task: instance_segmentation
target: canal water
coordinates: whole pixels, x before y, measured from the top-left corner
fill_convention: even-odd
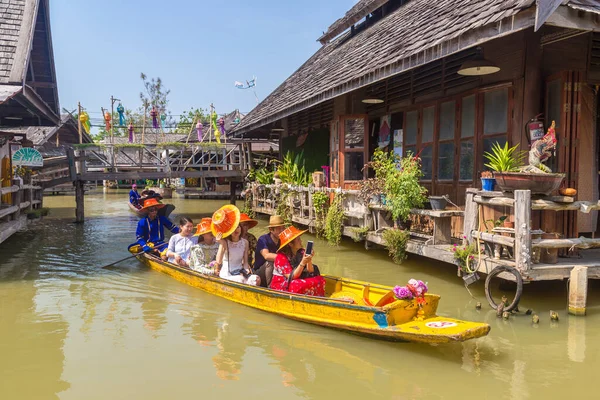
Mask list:
[[[537,326],[523,313],[506,321],[497,318],[485,301],[482,281],[471,286],[472,298],[452,266],[414,257],[400,266],[393,264],[382,250],[364,251],[362,245],[346,240],[336,249],[313,237],[319,268],[326,273],[389,285],[404,284],[412,277],[429,282],[430,291],[441,295],[439,315],[486,322],[493,327],[488,337],[461,343],[438,346],[378,341],[290,320],[251,309],[205,293],[146,268],[134,259],[103,270],[101,266],[127,256],[126,246],[134,241],[137,218],[128,211],[126,190],[86,194],[86,223],[74,224],[74,197],[50,195],[43,200],[52,214],[0,245],[0,399],[117,399],[268,398],[353,399],[358,398],[407,399],[498,399],[597,398],[593,382],[600,368],[600,299],[597,283],[590,284],[588,317],[569,317],[566,312],[566,282],[526,285],[520,309],[532,308],[541,318]],[[196,220],[211,214],[223,201],[172,199],[177,208],[171,219],[183,214]],[[552,324],[548,316],[551,309],[559,312],[560,321]],[[267,231],[264,219],[253,231],[257,236]],[[483,303],[482,311],[474,308],[478,300]]]

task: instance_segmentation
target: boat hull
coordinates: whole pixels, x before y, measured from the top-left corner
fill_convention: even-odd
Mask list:
[[[487,335],[490,329],[489,324],[466,321],[443,317],[438,317],[435,313],[439,299],[437,295],[427,295],[427,303],[423,308],[425,318],[421,321],[414,320],[418,307],[414,301],[399,301],[380,307],[356,304],[351,304],[347,301],[328,298],[301,295],[242,284],[217,277],[204,275],[189,269],[170,264],[150,255],[139,255],[139,260],[154,270],[167,274],[182,282],[223,298],[251,307],[296,320],[386,340],[428,343],[439,343],[458,342]],[[368,287],[375,297],[380,297],[376,293],[388,292],[393,288],[323,275],[327,280],[327,293],[344,284],[344,290],[349,291],[353,285],[357,287]]]

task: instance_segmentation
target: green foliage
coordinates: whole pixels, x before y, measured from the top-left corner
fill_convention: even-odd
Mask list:
[[[281,216],[287,224],[292,224],[292,210],[288,202],[288,200],[290,193],[286,188],[281,187],[279,190],[277,201],[276,214]]]
[[[508,216],[504,215],[506,216],[500,216],[497,220],[489,219],[484,221],[484,225],[486,226],[486,230],[489,232],[490,231],[494,228],[500,227],[508,217]],[[491,226],[492,224],[492,229],[489,228],[488,224],[489,222]]]
[[[527,152],[523,151],[517,151],[518,144],[509,148],[506,142],[502,148],[496,141],[492,146],[492,152],[485,152],[484,155],[489,161],[485,165],[494,171],[501,172],[508,172],[517,171],[523,164],[523,160]]]
[[[315,232],[318,237],[323,238],[325,234],[325,219],[327,214],[329,202],[329,196],[324,192],[316,191],[318,192],[313,193],[312,196],[313,205],[315,213]]]
[[[392,258],[393,262],[400,264],[404,261],[407,257],[406,249],[408,241],[410,237],[410,233],[406,230],[394,229],[387,229],[383,231],[382,236],[388,250],[389,254]]]
[[[161,143],[156,144],[157,149],[158,148],[171,148],[184,149],[187,147],[186,143],[182,142],[163,142]]]
[[[297,154],[288,151],[285,155],[282,161],[278,164],[277,173],[280,180],[285,183],[302,186],[307,186],[311,181],[310,174],[305,170],[304,163],[304,158],[303,151]]]
[[[475,257],[478,253],[474,242],[470,244],[466,244],[459,246],[455,244],[452,248],[453,254],[454,259],[457,260],[458,265],[461,270],[468,273],[471,273],[475,271],[475,267],[474,266],[476,262]]]
[[[249,173],[248,178],[250,181],[259,183],[260,184],[270,184],[274,183],[274,171],[270,171],[265,167],[261,167],[263,168],[251,169]]]
[[[145,187],[153,187],[155,185],[155,181],[150,179],[146,179],[145,182]]]
[[[39,218],[42,216],[47,216],[49,213],[50,209],[45,207],[44,208],[34,209],[30,210],[25,213],[26,214],[28,219],[34,219]]]
[[[198,120],[200,120],[204,123],[208,122],[207,111],[202,109],[195,108],[189,108],[191,109],[179,116],[179,120],[176,125],[174,133],[181,134],[188,134],[192,131],[195,130]]]
[[[250,218],[254,218],[255,217],[255,213],[252,207],[253,203],[253,194],[251,190],[247,190],[244,199],[244,205],[241,210],[241,212],[246,213]]]
[[[359,242],[365,239],[366,236],[369,231],[369,227],[365,226],[363,227],[352,227],[351,230],[353,233],[353,239],[355,242]]]
[[[345,217],[343,207],[344,193],[336,193],[327,212],[325,223],[325,238],[329,244],[337,246],[341,241],[342,236],[343,222]]]
[[[148,77],[142,72],[140,76],[146,92],[140,92],[140,99],[143,105],[150,109],[154,105],[160,114],[167,114],[168,104],[168,95],[170,94],[170,90],[165,89],[165,88],[160,77],[148,79]]]
[[[123,149],[127,148],[140,149],[145,148],[145,146],[144,144],[132,143],[124,143],[122,144],[115,144],[114,147],[116,149]]]
[[[420,185],[420,179],[423,175],[419,159],[415,157],[410,153],[405,157],[401,158],[394,154],[377,149],[374,154],[373,160],[367,165],[375,170],[375,179],[383,185],[383,192],[386,198],[386,203],[390,209],[394,220],[406,221],[410,214],[411,208],[418,208],[423,206],[426,200],[426,189]]]

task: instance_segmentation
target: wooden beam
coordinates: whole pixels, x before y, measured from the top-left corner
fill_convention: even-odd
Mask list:
[[[471,238],[475,240],[478,238],[486,242],[490,242],[495,244],[499,244],[511,247],[515,246],[515,239],[511,237],[499,235],[492,234],[484,232],[480,232],[475,230],[471,232]]]
[[[532,247],[549,248],[557,249],[558,248],[568,248],[575,247],[581,249],[586,249],[600,247],[600,239],[577,238],[567,239],[538,239],[532,240]]]
[[[184,171],[170,172],[148,171],[111,172],[88,172],[82,175],[80,179],[88,181],[106,180],[149,179],[185,178],[216,177],[230,178],[233,180],[240,180],[244,178],[246,174],[245,171],[237,170],[208,170],[204,171]]]
[[[574,201],[570,203],[560,203],[552,201],[540,199],[531,200],[531,204],[532,210],[545,210],[564,211],[573,210],[588,213],[593,210],[600,210],[600,202],[580,201]],[[477,195],[473,197],[476,203],[493,206],[504,206],[513,207],[515,202],[514,199],[506,197],[494,197],[490,198]]]
[[[528,190],[518,190],[514,192],[515,200],[514,198],[515,207],[514,211],[515,227],[515,245],[514,249],[516,268],[522,272],[529,270],[531,266],[531,228],[530,224],[531,218],[531,192]]]

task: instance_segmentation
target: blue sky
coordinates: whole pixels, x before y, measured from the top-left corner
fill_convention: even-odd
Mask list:
[[[207,108],[213,102],[219,114],[238,108],[243,112],[249,111],[257,104],[252,91],[234,88],[234,81],[245,81],[257,76],[257,95],[261,101],[321,46],[316,40],[327,27],[355,4],[356,0],[266,0],[258,1],[236,0],[214,1],[173,0],[169,1],[149,0],[114,0],[74,2],[70,0],[52,0],[50,4],[51,27],[61,107],[74,110],[79,100],[93,117],[100,117],[100,107],[110,107],[110,95],[121,99],[125,107],[135,109],[140,106],[139,93],[143,88],[139,75],[143,72],[150,77],[161,77],[165,86],[171,90],[169,108],[174,115],[192,107]]]

